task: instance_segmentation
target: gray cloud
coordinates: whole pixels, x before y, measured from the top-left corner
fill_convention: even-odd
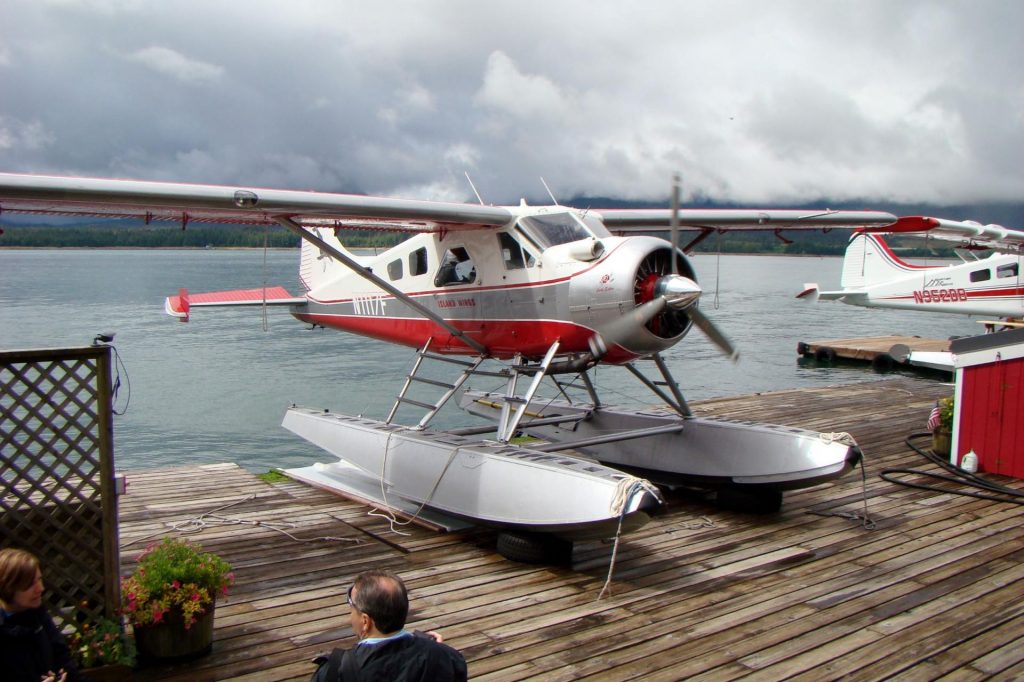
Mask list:
[[[71,173],[318,189],[458,200],[472,199],[466,171],[489,202],[542,196],[541,175],[560,198],[588,194],[663,201],[672,172],[682,172],[687,194],[745,203],[794,202],[820,198],[949,202],[1021,199],[1024,179],[1018,153],[1024,146],[1024,47],[1015,34],[1024,23],[1024,4],[989,0],[967,4],[952,0],[865,1],[856,3],[661,1],[639,3],[440,0],[432,3],[272,2],[6,0],[0,14],[0,171]]]

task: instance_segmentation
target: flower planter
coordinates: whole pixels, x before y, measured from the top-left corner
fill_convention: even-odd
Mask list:
[[[130,666],[121,664],[113,664],[86,668],[80,671],[84,675],[94,682],[132,682],[132,669]]]
[[[936,455],[947,458],[950,456],[951,446],[951,431],[940,427],[933,431],[932,438],[932,450]]]
[[[214,603],[204,613],[199,615],[190,628],[185,629],[183,614],[175,608],[162,622],[143,626],[136,625],[134,629],[136,647],[140,663],[145,664],[157,664],[190,660],[209,654],[212,649],[214,614]]]

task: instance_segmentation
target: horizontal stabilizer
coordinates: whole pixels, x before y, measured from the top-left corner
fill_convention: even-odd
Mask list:
[[[182,288],[178,295],[168,297],[165,301],[165,311],[168,315],[188,321],[191,307],[238,306],[277,305],[293,305],[306,303],[305,297],[294,296],[281,286],[254,289],[199,293],[190,293]]]
[[[854,290],[826,291],[819,290],[818,285],[814,283],[805,283],[804,288],[796,297],[810,302],[838,300],[857,305],[866,300],[866,292]]]
[[[816,302],[819,297],[820,291],[817,283],[805,283],[802,291],[795,296],[799,299],[804,299],[810,302]]]

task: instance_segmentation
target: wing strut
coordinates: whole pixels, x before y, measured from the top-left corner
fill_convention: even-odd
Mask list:
[[[478,352],[484,355],[489,355],[487,348],[467,335],[449,322],[376,275],[324,241],[288,217],[276,216],[275,221],[304,240],[312,244],[360,276],[374,284],[386,292],[417,310],[420,314],[434,322]]]

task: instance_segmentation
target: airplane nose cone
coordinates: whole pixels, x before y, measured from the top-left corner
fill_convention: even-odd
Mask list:
[[[678,275],[670,275],[660,278],[655,289],[655,295],[664,297],[669,307],[675,310],[683,310],[696,303],[702,292],[701,288],[694,280]]]

